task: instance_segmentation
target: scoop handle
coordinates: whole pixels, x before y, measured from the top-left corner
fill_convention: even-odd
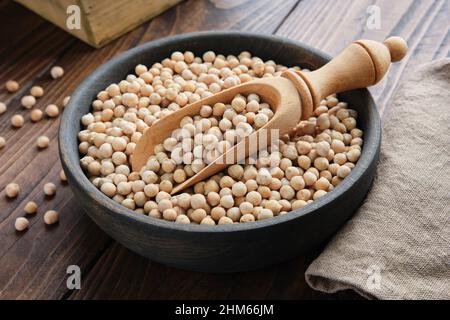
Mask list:
[[[318,70],[311,72],[298,72],[298,74],[306,83],[312,96],[314,108],[318,106],[321,100],[332,94],[354,89],[369,87],[377,83],[383,78],[392,62],[400,61],[406,54],[408,50],[407,44],[405,40],[399,37],[390,37],[382,43],[370,40],[359,40],[355,41],[346,48],[336,57]]]

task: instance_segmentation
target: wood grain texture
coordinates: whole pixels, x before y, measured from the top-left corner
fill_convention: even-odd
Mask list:
[[[228,275],[215,275],[189,272],[165,267],[142,258],[112,241],[81,212],[68,187],[59,184],[58,173],[60,168],[56,142],[58,120],[45,120],[37,124],[31,124],[28,119],[23,129],[11,130],[9,119],[14,113],[28,114],[20,105],[20,98],[35,84],[43,85],[47,93],[39,101],[37,107],[43,109],[47,103],[61,103],[92,70],[115,55],[141,43],[165,36],[198,30],[231,29],[277,34],[301,41],[335,55],[353,40],[363,38],[382,40],[390,35],[402,35],[409,43],[410,53],[402,62],[393,66],[385,79],[372,90],[382,113],[388,105],[400,83],[415,65],[434,59],[449,56],[450,36],[448,20],[449,2],[443,0],[361,1],[343,0],[332,1],[320,0],[266,0],[256,1],[236,0],[186,1],[99,50],[95,50],[9,0],[0,0],[0,84],[13,77],[22,84],[21,91],[9,95],[1,86],[0,99],[8,104],[8,111],[0,117],[0,135],[6,138],[7,146],[0,151],[0,255],[0,299],[36,299],[132,298],[141,299],[190,298],[247,298],[304,299],[354,298],[359,296],[348,292],[335,295],[324,295],[313,291],[305,284],[304,271],[316,253],[265,270]],[[24,233],[16,233],[13,227],[14,219],[22,214],[24,204],[31,198],[39,203],[39,213],[30,219],[31,228]],[[83,281],[81,291],[68,291],[66,287],[66,267],[74,263],[81,267]],[[370,30],[366,27],[367,7],[375,4],[381,8],[381,30]],[[44,226],[42,216],[46,209],[57,209],[61,215],[60,225],[50,228]],[[18,182],[22,189],[19,197],[12,201],[5,199],[3,188],[10,181]],[[46,181],[55,181],[58,186],[56,197],[50,200],[43,197],[42,186]],[[35,139],[44,133],[53,140],[49,149],[38,152],[35,146]],[[66,75],[58,81],[51,80],[47,72],[56,63],[66,69]]]

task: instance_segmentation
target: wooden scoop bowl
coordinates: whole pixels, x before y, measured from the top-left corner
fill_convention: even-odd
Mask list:
[[[315,108],[319,105],[320,101],[331,94],[371,86],[379,82],[386,73],[391,63],[401,60],[407,54],[407,44],[401,37],[390,37],[382,43],[369,40],[359,40],[352,43],[331,61],[318,70],[311,72],[303,72],[290,70],[284,71],[281,77],[264,78],[244,83],[213,95],[186,106],[179,110],[160,120],[146,130],[137,144],[131,159],[132,169],[139,172],[154,152],[154,147],[169,137],[174,130],[178,128],[183,117],[198,115],[203,105],[213,105],[218,102],[230,103],[236,94],[247,95],[254,92],[259,95],[263,101],[268,103],[274,111],[274,116],[265,126],[246,137],[193,176],[175,187],[171,193],[174,194],[221,171],[231,164],[242,161],[262,148],[267,145],[267,140],[263,142],[259,133],[260,129],[266,129],[264,138],[270,140],[272,130],[277,129],[280,137],[288,133],[297,125],[300,120],[311,117]]]

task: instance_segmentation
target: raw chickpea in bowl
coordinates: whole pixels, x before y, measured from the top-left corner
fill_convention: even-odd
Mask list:
[[[80,163],[93,184],[108,197],[139,214],[183,224],[188,223],[214,225],[228,222],[243,223],[268,219],[301,208],[331,192],[350,172],[359,158],[363,141],[361,129],[356,128],[357,112],[333,95],[322,101],[311,118],[300,122],[291,135],[283,137],[267,149],[260,152],[245,164],[235,164],[178,195],[170,195],[174,187],[191,177],[247,136],[267,124],[274,115],[270,105],[262,100],[256,93],[235,96],[231,101],[202,106],[199,115],[182,119],[177,129],[159,145],[140,172],[132,172],[130,162],[135,147],[145,130],[164,117],[191,103],[238,84],[258,78],[279,76],[286,67],[269,60],[265,61],[245,51],[236,56],[226,56],[209,50],[199,57],[188,51],[175,51],[167,58],[150,66],[140,64],[122,81],[111,84],[98,94],[92,105],[92,111],[81,118],[83,129],[79,133]]]
[[[172,197],[168,191],[189,176],[184,163],[173,166],[171,152],[161,149],[161,155],[146,164],[145,172],[132,172],[128,159],[145,128],[177,109],[219,91],[259,77],[278,76],[285,66],[302,66],[312,70],[320,67],[330,60],[329,56],[304,44],[279,37],[250,33],[229,31],[225,32],[214,31],[180,35],[150,42],[132,49],[104,64],[90,75],[73,93],[67,106],[61,114],[59,145],[62,165],[69,184],[80,206],[102,230],[124,246],[154,261],[179,268],[208,272],[232,272],[256,269],[288,260],[325,242],[351,217],[367,193],[375,173],[381,143],[381,125],[376,106],[368,90],[355,90],[325,99],[312,118],[301,121],[290,137],[281,137],[278,150],[269,150],[256,163],[232,164],[226,170]],[[209,130],[218,135],[221,128],[215,130],[232,100],[222,104],[204,107],[200,116],[214,119]],[[246,96],[246,113],[257,113],[257,103],[249,103],[250,91]],[[268,153],[275,159],[281,158],[277,167],[266,165]],[[258,124],[265,122],[265,116],[255,119]],[[352,172],[344,178],[347,168],[339,169],[345,165]],[[241,101],[234,105],[240,111],[243,105]],[[215,144],[215,138],[207,138],[206,142]],[[163,173],[163,159],[165,168],[174,172]],[[218,138],[217,144],[226,147]],[[345,120],[347,115],[356,120]]]

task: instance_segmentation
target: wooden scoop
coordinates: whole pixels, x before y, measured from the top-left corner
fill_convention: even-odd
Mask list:
[[[198,115],[203,105],[213,105],[219,102],[228,103],[238,94],[247,95],[253,93],[258,94],[264,102],[268,103],[274,112],[274,116],[265,126],[246,137],[196,174],[174,188],[172,194],[176,193],[219,172],[231,164],[242,161],[266,145],[267,141],[263,141],[259,130],[267,129],[265,139],[271,140],[271,129],[277,129],[280,137],[286,134],[297,125],[300,120],[311,117],[315,108],[319,105],[320,101],[331,94],[371,86],[379,82],[386,73],[391,63],[401,60],[407,54],[407,44],[401,37],[390,37],[382,43],[369,40],[359,40],[352,43],[331,61],[318,70],[311,72],[304,72],[288,70],[279,77],[264,78],[252,81],[230,88],[186,106],[179,110],[160,120],[145,131],[137,144],[131,159],[132,169],[138,172],[146,163],[148,159],[154,152],[154,147],[169,137],[174,130],[178,128],[183,117]]]

